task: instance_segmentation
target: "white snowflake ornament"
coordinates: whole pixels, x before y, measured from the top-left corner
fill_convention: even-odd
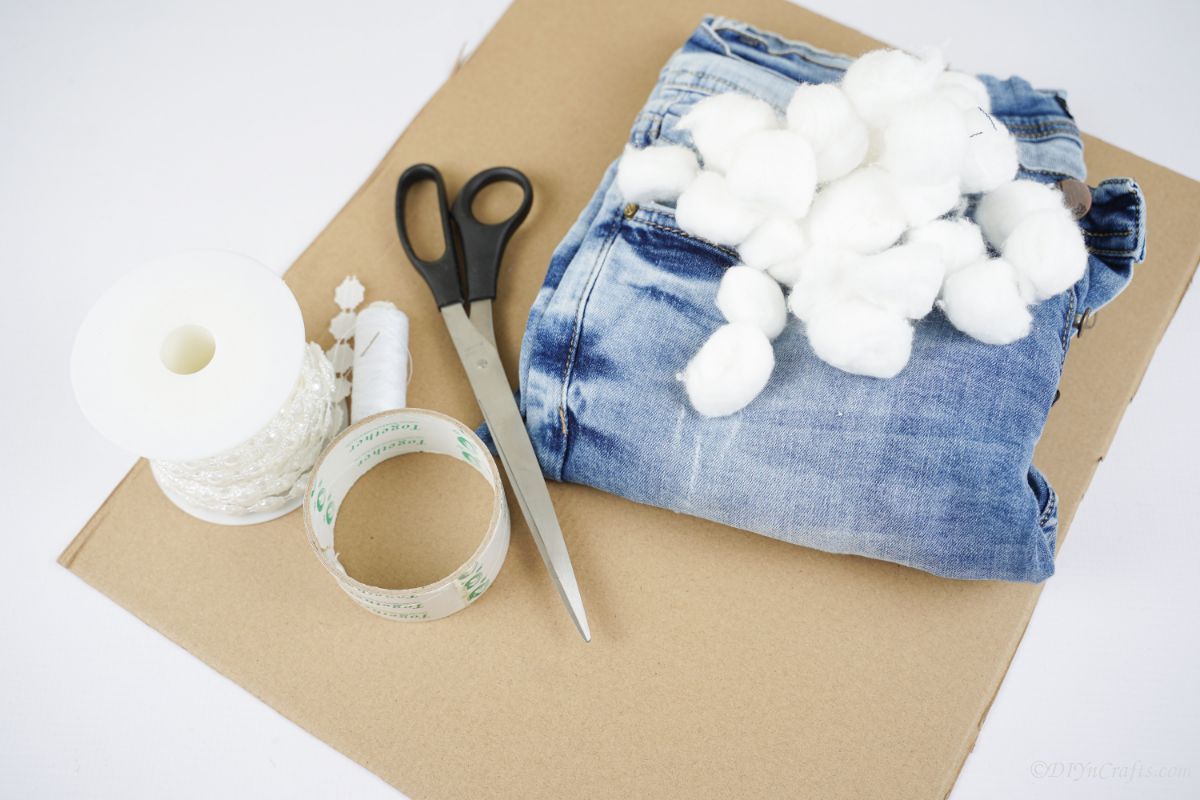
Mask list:
[[[334,299],[338,307],[344,311],[353,311],[363,301],[365,292],[363,284],[354,276],[347,276],[335,290]]]
[[[344,342],[352,337],[354,332],[357,316],[355,312],[346,310],[339,313],[331,320],[329,328],[330,332],[338,342]]]

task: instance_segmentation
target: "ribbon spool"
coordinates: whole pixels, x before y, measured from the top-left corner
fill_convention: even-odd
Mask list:
[[[406,621],[427,621],[446,617],[469,606],[492,585],[506,557],[510,535],[510,520],[503,486],[497,465],[479,438],[462,423],[439,413],[423,409],[407,408],[382,412],[356,423],[337,436],[318,460],[310,480],[304,514],[307,537],[319,559],[343,590],[360,606],[382,617]],[[481,543],[468,560],[447,577],[418,588],[396,590],[369,586],[349,576],[336,555],[335,528],[339,510],[351,487],[367,472],[387,459],[418,452],[442,454],[467,463],[483,476],[493,490],[492,514]]]
[[[79,328],[71,358],[72,381],[80,408],[94,427],[109,440],[152,461],[152,472],[167,496],[184,511],[205,521],[237,525],[253,524],[280,517],[301,505],[307,473],[325,444],[344,423],[344,405],[333,400],[332,369],[323,354],[306,344],[303,320],[297,302],[280,278],[250,258],[223,251],[189,251],[152,262],[118,280],[94,305]],[[164,480],[163,468],[188,468],[195,465],[206,471],[195,476],[211,496],[185,495],[178,490],[182,483]]]

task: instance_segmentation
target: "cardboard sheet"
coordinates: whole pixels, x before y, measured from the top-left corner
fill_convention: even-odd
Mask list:
[[[299,512],[252,529],[212,527],[182,514],[160,495],[144,461],[135,467],[60,558],[64,566],[265,702],[418,800],[476,797],[844,797],[941,798],[950,790],[1025,628],[1039,593],[1038,586],[956,582],[866,559],[823,554],[565,484],[551,487],[587,604],[595,640],[585,646],[571,626],[518,516],[508,561],[494,586],[472,609],[428,626],[399,624],[371,616],[344,596],[307,548]],[[496,323],[500,349],[514,378],[520,335],[548,258],[614,157],[663,64],[713,4],[696,0],[583,4],[517,0],[471,59],[430,102],[358,193],[287,274],[312,337],[322,338],[332,290],[348,271],[364,279],[370,299],[392,299],[411,315],[415,374],[409,402],[476,423],[480,415],[427,289],[404,259],[393,225],[392,198],[398,173],[416,160],[440,164],[453,191],[481,167],[513,163],[528,172],[538,192],[532,214],[511,245],[501,278]],[[1091,181],[1127,174],[1139,179],[1151,204],[1149,255],[1130,288],[1071,349],[1062,391],[1036,458],[1061,495],[1064,532],[1187,285],[1200,253],[1200,185],[1089,137],[1086,142]],[[715,10],[829,49],[858,54],[876,45],[871,39],[778,0],[728,0]],[[452,488],[432,472],[411,475],[446,502],[421,505],[412,524],[443,528],[455,502]],[[375,569],[401,568],[402,551],[382,547]],[[381,513],[379,536],[386,537],[391,516]]]

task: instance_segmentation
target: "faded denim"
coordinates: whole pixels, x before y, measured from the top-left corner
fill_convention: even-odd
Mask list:
[[[713,301],[722,271],[737,262],[736,252],[680,231],[669,206],[626,206],[613,180],[615,163],[556,252],[529,318],[519,365],[522,410],[546,475],[805,546],[893,561],[952,578],[1040,581],[1053,573],[1058,511],[1056,494],[1031,461],[1057,387],[1077,315],[1113,300],[1144,255],[1144,206],[1138,185],[1127,179],[1105,181],[1095,190],[1092,211],[1082,222],[1091,252],[1088,274],[1072,289],[1037,306],[1032,335],[1007,347],[983,345],[954,329],[937,309],[917,324],[911,363],[895,380],[881,380],[846,374],[816,359],[794,317],[776,344],[777,368],[765,391],[745,410],[728,418],[706,419],[694,412],[675,376],[722,321]],[[710,17],[668,62],[629,136],[634,146],[691,141],[676,125],[689,106],[712,93],[738,91],[764,98],[782,112],[797,82],[837,81],[849,60],[727,20]],[[1019,137],[1022,177],[1048,182],[1085,177],[1082,141],[1061,93],[1036,90],[1023,80],[985,78],[996,115]]]

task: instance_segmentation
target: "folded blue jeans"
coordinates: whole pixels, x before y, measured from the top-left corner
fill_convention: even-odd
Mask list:
[[[792,319],[775,345],[777,365],[767,388],[746,409],[726,418],[704,418],[693,410],[676,375],[722,321],[713,299],[723,271],[738,262],[737,253],[679,230],[670,206],[626,204],[614,183],[615,163],[556,252],[529,317],[521,351],[519,400],[543,470],[552,479],[586,484],[636,501],[719,522],[804,546],[888,560],[952,578],[1039,582],[1053,573],[1058,513],[1056,494],[1031,459],[1056,391],[1077,318],[1108,303],[1125,287],[1145,248],[1143,199],[1135,181],[1107,179],[1094,189],[1091,210],[1081,222],[1091,255],[1087,273],[1073,288],[1036,306],[1031,335],[1009,346],[985,345],[957,331],[937,309],[917,323],[911,362],[890,381],[852,375],[827,365],[812,353],[799,321]],[[691,141],[677,123],[690,106],[711,94],[735,91],[761,97],[782,112],[797,84],[838,81],[850,60],[722,18],[706,18],[661,72],[657,85],[634,122],[629,141],[635,147]],[[1082,141],[1061,92],[1035,90],[1025,80],[984,77],[995,115],[1018,137],[1022,177],[1047,182],[1085,178]]]

